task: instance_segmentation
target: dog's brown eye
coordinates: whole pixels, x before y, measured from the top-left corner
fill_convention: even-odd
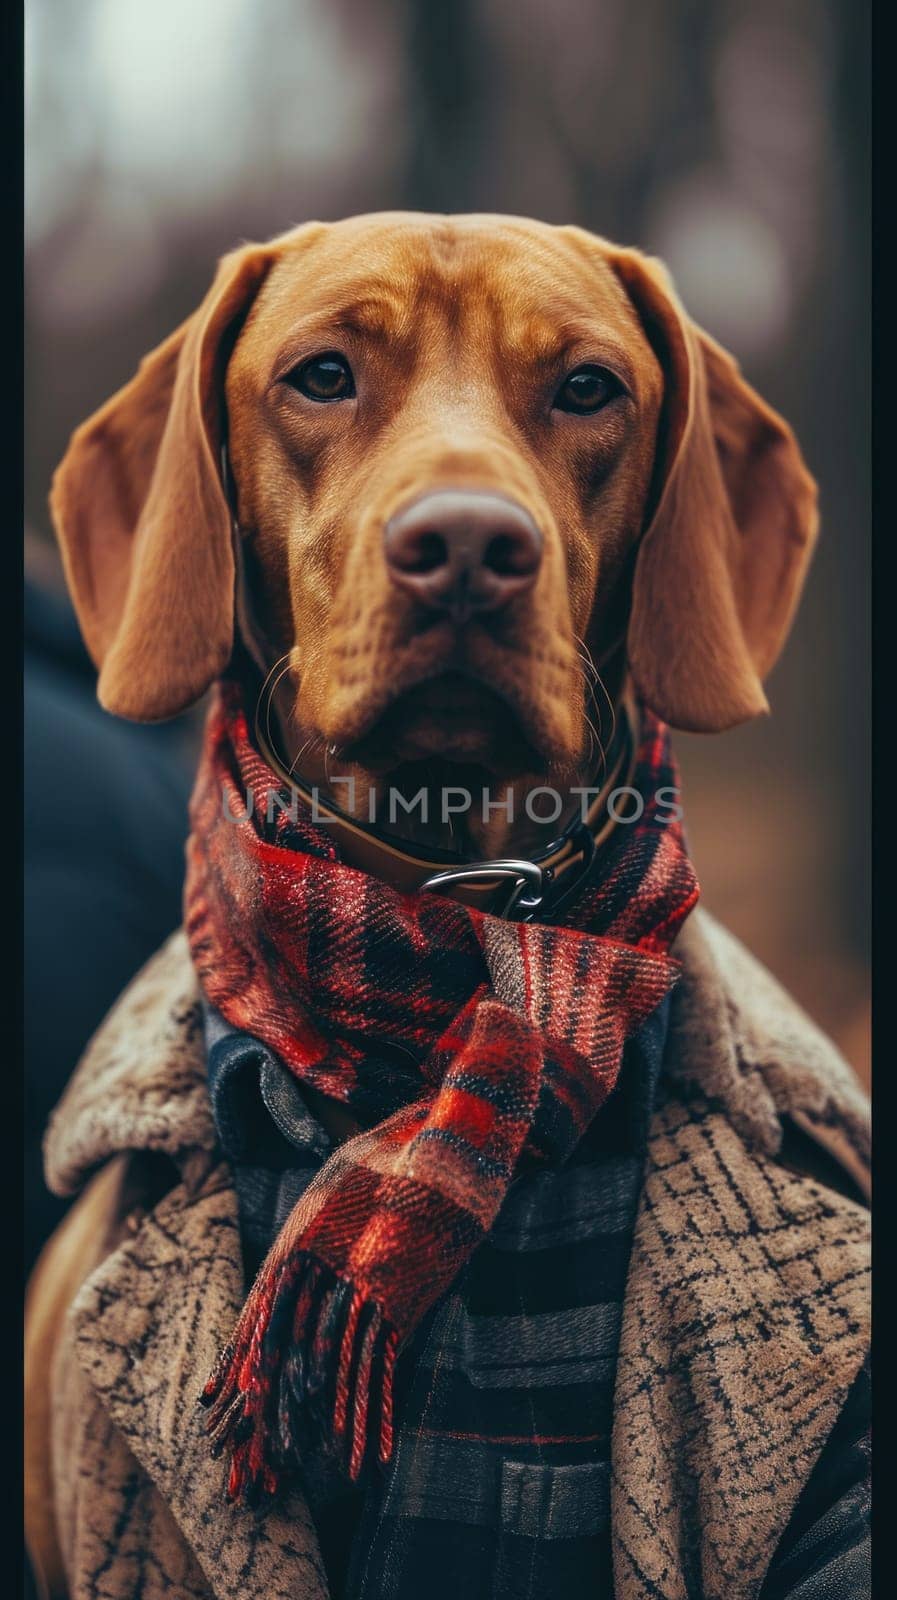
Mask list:
[[[567,412],[585,414],[596,412],[624,391],[622,384],[611,371],[596,365],[584,365],[568,375],[557,394],[554,403],[555,408]]]
[[[354,383],[350,367],[343,357],[334,353],[315,357],[289,374],[287,382],[311,399],[321,402],[328,402],[351,398],[355,392]]]

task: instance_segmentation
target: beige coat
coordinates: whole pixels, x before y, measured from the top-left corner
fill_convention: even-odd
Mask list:
[[[616,1600],[748,1600],[757,1594],[779,1539],[867,1351],[868,1214],[853,1185],[865,1186],[868,1108],[855,1080],[833,1047],[741,947],[705,914],[695,913],[676,943],[684,974],[674,994],[670,1060],[673,1095],[654,1118],[624,1306],[615,1403],[612,1510]],[[46,1145],[47,1179],[56,1194],[80,1196],[41,1257],[30,1288],[26,1341],[26,1506],[28,1546],[45,1595],[89,1600],[326,1600],[327,1587],[310,1513],[298,1492],[262,1519],[224,1502],[225,1462],[210,1460],[197,1396],[244,1298],[234,1183],[217,1153],[205,1079],[198,992],[183,934],[178,932],[132,983],[92,1042],[51,1122]]]

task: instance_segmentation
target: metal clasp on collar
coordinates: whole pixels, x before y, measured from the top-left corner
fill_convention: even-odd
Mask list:
[[[438,890],[467,882],[481,882],[507,877],[514,879],[507,903],[496,915],[508,917],[512,914],[525,913],[522,920],[529,920],[542,904],[544,889],[544,878],[542,868],[534,862],[519,859],[498,859],[440,871],[427,879],[421,887],[425,890]]]

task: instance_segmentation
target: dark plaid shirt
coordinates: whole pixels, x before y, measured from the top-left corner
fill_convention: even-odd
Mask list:
[[[515,1180],[492,1230],[454,1286],[424,1321],[397,1364],[395,1453],[377,1485],[359,1494],[324,1460],[306,1464],[306,1489],[317,1521],[333,1590],[351,1600],[457,1600],[459,1592],[493,1600],[575,1600],[576,1595],[612,1594],[608,1487],[613,1391],[622,1304],[648,1131],[666,1036],[669,1006],[666,1001],[627,1046],[618,1087],[569,1162],[560,1170],[528,1172]],[[213,1109],[222,1149],[234,1167],[247,1272],[253,1275],[290,1211],[329,1153],[329,1137],[309,1112],[296,1083],[267,1048],[208,1012],[207,1033]]]
[[[618,1087],[565,1167],[520,1176],[512,1185],[495,1225],[447,1297],[426,1318],[397,1364],[395,1450],[389,1466],[373,1489],[353,1490],[325,1458],[307,1463],[306,1480],[334,1600],[556,1600],[612,1596],[609,1487],[613,1391],[622,1305],[650,1116],[662,1090],[660,1075],[669,1011],[668,1000],[626,1047]],[[329,1137],[307,1108],[296,1082],[268,1048],[206,1013],[210,1091],[220,1144],[234,1169],[247,1278],[252,1277],[293,1206],[331,1150]],[[763,1586],[762,1600],[865,1600],[869,1583],[868,1450],[869,1376],[864,1368],[807,1486]]]

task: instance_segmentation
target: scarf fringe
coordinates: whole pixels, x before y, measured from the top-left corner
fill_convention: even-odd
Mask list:
[[[218,1457],[229,1444],[232,1453],[227,1498],[255,1507],[275,1496],[285,1476],[298,1470],[311,1437],[330,1436],[335,1456],[353,1484],[367,1468],[388,1463],[393,1449],[393,1385],[398,1336],[376,1304],[365,1300],[356,1288],[313,1256],[301,1252],[284,1260],[267,1281],[260,1279],[255,1286],[230,1344],[224,1349],[199,1399],[208,1412],[206,1427],[213,1456]]]

